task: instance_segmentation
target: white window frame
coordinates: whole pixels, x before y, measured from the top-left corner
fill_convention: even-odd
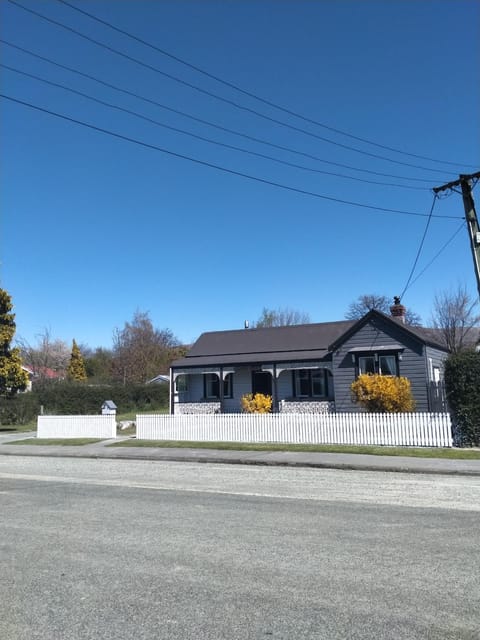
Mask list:
[[[381,375],[385,375],[390,376],[397,377],[399,373],[398,363],[397,358],[395,354],[380,354],[379,356],[378,371]],[[394,373],[384,373],[382,370],[382,358],[388,359],[393,359],[393,363]]]
[[[395,353],[389,353],[373,352],[366,355],[358,356],[357,364],[358,368],[358,375],[363,375],[376,374],[395,377],[399,376],[399,366],[398,355]],[[382,370],[382,359],[386,359],[390,359],[393,364],[394,373],[384,373]],[[367,361],[373,361],[373,371],[366,371],[366,365]]]
[[[360,356],[358,359],[358,365],[359,375],[361,375],[375,373],[376,369],[375,357],[373,353],[372,355],[364,356]],[[373,372],[369,371],[366,370],[365,364],[367,360],[371,360],[373,364],[373,368],[374,370]]]

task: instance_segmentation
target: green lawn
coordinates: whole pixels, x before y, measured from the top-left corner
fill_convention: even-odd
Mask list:
[[[246,451],[281,451],[304,452],[345,453],[376,455],[400,456],[430,458],[463,459],[480,459],[480,449],[432,448],[372,446],[337,445],[309,445],[277,444],[269,443],[255,444],[224,442],[202,442],[141,440],[130,439],[108,445],[112,447],[150,447],[173,448],[192,448]]]
[[[36,431],[37,425],[36,420],[31,422],[24,425],[0,425],[0,434],[13,433],[21,433],[31,431]]]
[[[101,442],[102,439],[86,438],[55,439],[53,438],[49,439],[43,438],[27,438],[29,439],[19,440],[3,443],[7,445],[45,445],[68,446],[79,446]]]

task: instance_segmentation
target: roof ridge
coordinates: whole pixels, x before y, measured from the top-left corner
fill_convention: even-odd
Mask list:
[[[228,329],[208,331],[203,332],[199,335],[209,335],[219,333],[241,333],[255,331],[262,331],[266,330],[270,331],[277,330],[291,330],[297,328],[322,326],[326,325],[341,324],[347,323],[352,324],[356,322],[356,320],[343,319],[334,321],[318,322],[307,323],[287,325],[264,327],[258,327],[252,326],[248,328]]]

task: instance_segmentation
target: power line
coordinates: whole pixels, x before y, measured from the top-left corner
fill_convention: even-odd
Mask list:
[[[423,274],[431,265],[441,254],[454,239],[465,226],[465,221],[462,222],[460,226],[450,238],[420,272],[410,283],[408,288],[410,288]],[[405,293],[406,289],[402,292]]]
[[[430,211],[425,228],[418,250],[412,267],[405,286],[400,296],[400,300],[402,298],[409,285],[419,259],[424,243],[428,230],[432,217],[434,208],[437,200],[437,196],[438,195],[434,194],[432,203]]]
[[[257,152],[207,138],[203,136],[175,127],[171,126],[148,117],[126,108],[105,101],[85,93],[59,83],[51,81],[34,74],[26,72],[2,63],[0,63],[0,67],[16,73],[85,98],[96,103],[128,114],[160,127],[215,145],[271,161],[294,168],[302,170],[356,181],[366,183],[392,187],[421,190],[424,191],[426,188],[373,181],[346,175],[326,171],[305,166],[283,160]]]
[[[365,151],[337,142],[296,126],[278,120],[248,107],[239,104],[232,100],[225,98],[172,75],[138,59],[114,48],[60,22],[22,5],[15,0],[6,0],[10,3],[50,23],[60,27],[90,42],[137,64],[141,66],[201,93],[207,95],[241,110],[251,113],[261,118],[279,125],[285,127],[330,144],[371,157],[393,163],[444,175],[444,171],[421,166],[408,163]]]
[[[240,87],[237,85],[211,73],[139,37],[116,26],[109,22],[70,3],[65,0],[57,0],[57,1],[82,14],[136,41],[175,61],[192,69],[201,74],[262,103],[307,122],[358,141],[390,151],[419,159],[459,167],[461,163],[456,163],[449,161],[440,160],[412,153],[407,152],[372,141],[335,128],[318,121],[305,116],[271,101]],[[463,166],[474,166],[467,164]]]
[[[0,42],[50,64],[94,81],[102,85],[138,99],[168,111],[187,118],[191,120],[254,142],[294,154],[329,165],[378,176],[411,181],[427,183],[431,183],[431,180],[385,173],[380,172],[323,159],[317,156],[295,149],[281,145],[234,130],[200,118],[179,110],[173,108],[154,100],[104,81],[96,77],[60,63],[44,56],[0,38]]]
[[[41,107],[13,97],[0,93],[0,97],[10,101],[64,120],[116,138],[125,141],[175,157],[230,174],[245,178],[254,181],[283,189],[289,191],[329,201],[372,210],[414,216],[427,217],[427,214],[402,210],[380,207],[336,198],[290,186],[254,176],[182,154],[111,131]],[[456,216],[436,216],[434,217],[445,219],[460,219]]]

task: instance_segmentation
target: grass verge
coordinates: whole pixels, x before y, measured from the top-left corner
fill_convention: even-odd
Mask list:
[[[32,438],[22,440],[18,440],[2,443],[6,445],[44,445],[67,446],[79,446],[101,442],[103,439],[83,438],[57,439]]]
[[[13,433],[20,433],[32,431],[36,431],[37,427],[36,421],[33,421],[26,424],[18,425],[0,425],[0,434]]]
[[[456,459],[480,459],[480,449],[427,448],[373,446],[336,445],[307,445],[260,443],[253,444],[230,442],[209,442],[140,440],[130,439],[108,445],[110,447],[194,448],[199,449],[209,449],[243,451],[282,451],[362,454],[386,456],[399,456],[429,458]]]

